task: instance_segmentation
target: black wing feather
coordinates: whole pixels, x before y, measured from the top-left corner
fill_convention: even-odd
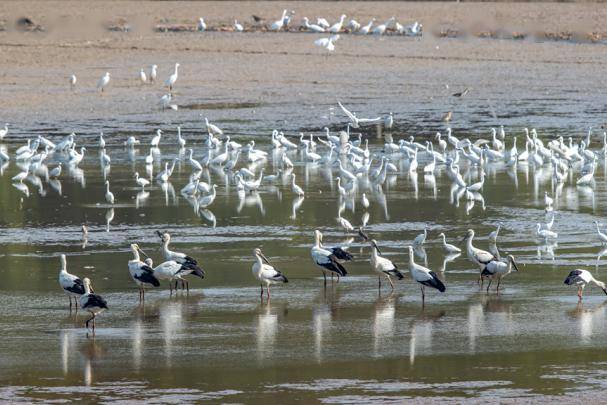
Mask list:
[[[82,295],[85,293],[84,286],[82,280],[78,278],[76,278],[73,285],[64,289],[69,292],[77,294]]]
[[[438,289],[441,293],[446,291],[446,287],[438,277],[436,273],[435,273],[431,271],[429,273],[432,277],[432,279],[421,282],[421,284]]]
[[[349,261],[353,260],[353,255],[348,252],[340,247],[332,247],[331,250],[333,254],[336,258],[340,260]]]
[[[160,283],[158,279],[154,276],[153,272],[145,271],[139,275],[135,275],[134,277],[139,281],[147,284],[151,284],[155,287],[161,286],[160,285]]]
[[[571,271],[566,279],[565,278],[564,284],[571,285],[576,284],[579,278],[579,276],[583,273],[579,270],[574,270],[572,271]]]
[[[108,309],[107,303],[105,299],[99,295],[95,294],[90,294],[84,306],[84,309],[92,307],[96,307],[101,308]]]

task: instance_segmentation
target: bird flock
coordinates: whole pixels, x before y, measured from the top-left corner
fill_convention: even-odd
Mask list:
[[[515,172],[517,165],[526,165],[551,174],[543,177],[550,186],[550,192],[545,190],[543,204],[545,215],[534,226],[535,237],[549,248],[558,240],[558,205],[564,184],[571,183],[581,190],[595,187],[594,177],[600,154],[607,157],[607,134],[603,133],[602,146],[593,150],[590,145],[597,143],[591,129],[579,142],[559,137],[546,141],[533,129],[507,135],[504,127],[492,128],[487,135],[474,140],[457,138],[450,127],[430,138],[421,136],[394,141],[390,130],[396,122],[393,113],[363,118],[338,100],[337,105],[346,121],[344,129],[333,133],[327,126],[319,133],[287,135],[277,129],[268,134],[269,148],[261,147],[253,140],[241,144],[206,118],[196,139],[186,139],[178,126],[175,135],[158,128],[149,143],[149,152],[142,157],[145,172],[134,171],[132,182],[139,191],[135,199],[137,205],[149,197],[149,189],[158,184],[166,193],[171,187],[171,177],[177,164],[185,164],[191,168],[189,180],[179,191],[197,214],[215,223],[216,219],[209,208],[216,201],[218,184],[201,176],[208,170],[221,174],[237,192],[241,201],[254,200],[263,209],[258,190],[287,183],[293,198],[293,219],[310,191],[299,184],[293,170],[295,166],[310,165],[328,168],[336,176],[334,183],[339,197],[335,227],[341,231],[359,238],[370,250],[370,268],[378,277],[378,288],[385,279],[393,290],[394,282],[405,279],[405,273],[392,261],[382,255],[381,242],[367,235],[368,209],[372,204],[387,205],[384,190],[395,176],[405,174],[416,181],[418,172],[431,181],[436,172],[443,172],[452,183],[449,191],[450,201],[458,208],[463,197],[468,215],[478,202],[485,209],[483,191],[487,171],[496,165]],[[41,135],[28,140],[11,154],[4,148],[0,148],[0,176],[13,160],[20,171],[11,178],[14,187],[29,198],[28,183],[37,188],[41,196],[46,195],[45,182],[61,195],[61,178],[68,175],[85,185],[84,171],[78,167],[86,157],[87,147],[77,145],[77,135],[72,133],[56,142]],[[155,267],[151,258],[135,243],[129,247],[134,257],[128,263],[128,270],[139,291],[140,300],[144,301],[146,288],[159,287],[161,280],[168,281],[171,293],[180,287],[189,292],[189,277],[205,278],[206,273],[193,257],[169,250],[170,234],[159,232],[164,261]],[[487,293],[494,280],[499,293],[503,277],[520,269],[513,254],[501,255],[497,246],[498,235],[504,224],[498,224],[497,229],[489,235],[489,251],[474,246],[475,230],[469,229],[464,237],[466,257],[479,269],[478,281],[481,286],[488,279]],[[59,283],[70,299],[70,307],[79,305],[93,315],[85,322],[95,324],[95,317],[108,308],[107,302],[94,292],[90,278],[81,279],[67,272],[66,258],[62,255]],[[321,231],[316,229],[311,250],[312,260],[322,272],[325,286],[329,275],[337,281],[349,274],[345,263],[354,259],[345,246],[325,246]],[[422,251],[430,230],[426,227],[406,247],[409,254],[408,269],[411,278],[420,285],[423,304],[428,287],[443,293],[448,289],[438,273],[428,268]],[[260,249],[255,249],[252,273],[270,299],[270,285],[288,282],[286,275],[274,267]],[[114,215],[113,206],[121,201],[112,191],[110,172],[112,159],[106,148],[106,139],[101,132],[96,146],[105,186],[104,200],[110,207],[106,216],[106,232]],[[578,286],[578,295],[582,300],[583,288],[592,282],[606,292],[605,285],[584,269],[574,269],[564,283]],[[384,129],[384,143],[380,150],[372,150],[360,131],[365,125]],[[175,63],[173,73],[163,82],[168,91],[162,107],[170,107],[171,95],[178,78],[180,63]],[[457,257],[463,250],[448,242],[447,235],[443,232],[437,235],[447,258]],[[345,207],[362,206],[364,213],[357,225],[344,216]],[[144,145],[132,135],[121,143],[136,161],[136,150]],[[157,80],[157,64],[147,73],[142,68],[138,78],[143,84]],[[342,30],[346,16],[333,25],[315,24],[336,36]],[[163,161],[160,148],[169,145],[178,149],[178,157]],[[98,81],[97,88],[103,95],[110,82],[110,73],[106,72]],[[607,244],[607,235],[595,221],[596,234],[601,244]],[[0,130],[0,140],[9,135],[9,123]],[[305,19],[305,27],[317,33],[320,29]],[[70,88],[76,87],[77,79],[74,74],[69,78]],[[82,226],[85,245],[88,231],[86,224]],[[524,147],[520,150],[516,139],[523,139]],[[161,170],[155,174],[154,164],[160,164]],[[416,262],[415,256],[422,257],[423,265]],[[456,96],[461,97],[470,90],[466,89]],[[195,153],[201,145],[204,154]],[[273,173],[266,168],[271,161]],[[471,169],[466,176],[462,168]],[[383,29],[395,20],[389,19]],[[286,12],[280,21],[285,24]]]

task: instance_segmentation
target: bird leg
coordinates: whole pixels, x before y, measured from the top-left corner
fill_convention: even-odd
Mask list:
[[[91,318],[87,319],[87,321],[85,323],[85,328],[87,328],[88,330],[90,321],[94,319],[94,314]]]
[[[501,277],[502,276],[498,277],[498,283],[496,289],[496,291],[499,295],[499,290],[501,282]]]
[[[173,289],[172,287],[172,283],[170,279],[169,283],[170,291],[170,296],[172,296]]]
[[[488,294],[489,290],[489,289],[492,282],[492,279],[489,279],[489,281],[487,289],[486,290]]]
[[[578,294],[577,294],[580,302],[581,301],[582,301],[583,292],[583,288],[581,287],[579,287],[578,290]]]
[[[340,277],[338,273],[337,275],[337,279],[336,283],[339,283],[340,279]]]
[[[424,287],[422,284],[421,288],[422,298],[422,305],[424,305],[425,301],[425,294]]]
[[[326,273],[323,269],[324,284],[326,288],[327,281],[326,274]]]
[[[189,281],[188,281],[184,279],[185,284],[187,293],[189,296]]]
[[[68,296],[69,302],[69,307],[71,313],[72,311],[72,297],[70,296]]]
[[[179,280],[177,280],[179,279],[175,280],[175,289],[177,293],[178,288],[178,284]]]
[[[267,293],[268,301],[270,300],[270,286],[271,285],[267,284],[266,289]]]
[[[94,313],[92,318],[93,326],[93,334],[95,331],[95,320],[96,316]]]
[[[381,276],[378,276],[378,291],[381,292]]]
[[[263,290],[263,286],[264,285],[260,284],[261,290],[260,296],[263,300],[263,292],[264,292]]]
[[[392,292],[394,289],[394,285],[390,277],[391,276],[387,276],[387,278],[390,284]]]

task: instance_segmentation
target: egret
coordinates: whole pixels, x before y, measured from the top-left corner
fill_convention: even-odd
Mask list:
[[[414,261],[414,251],[412,246],[408,246],[409,256],[409,268],[412,278],[416,281],[421,284],[422,302],[422,306],[425,301],[425,288],[426,286],[434,288],[441,292],[445,292],[446,288],[442,281],[438,277],[436,273],[427,268],[417,264]]]
[[[347,109],[338,101],[338,104],[346,116],[350,119],[352,128],[360,128],[360,124],[367,124],[376,123],[381,121],[381,117],[373,118],[374,119],[360,118],[356,117],[356,115]]]
[[[306,17],[303,18],[304,25],[308,30],[313,32],[320,33],[324,33],[326,29],[321,26],[315,24],[311,24],[309,23],[309,19]]]
[[[370,263],[372,268],[378,275],[378,290],[381,290],[381,279],[382,275],[388,279],[391,289],[394,290],[394,285],[392,281],[392,277],[396,277],[398,280],[402,280],[405,277],[402,273],[392,261],[381,256],[381,252],[377,245],[375,239],[370,241],[371,248],[371,252]]]
[[[172,89],[174,85],[178,78],[178,69],[180,65],[181,64],[177,63],[175,65],[174,72],[165,82],[165,86],[169,87],[169,93],[172,92]]]
[[[291,183],[292,188],[292,192],[297,195],[302,197],[305,195],[304,191],[300,186],[295,183],[295,174],[292,174],[292,185]]]
[[[461,253],[461,249],[453,245],[446,242],[446,237],[444,233],[440,233],[439,235],[442,239],[442,247],[445,253],[449,254],[460,253]]]
[[[239,24],[237,20],[234,20],[234,24],[233,26],[235,31],[238,32],[243,32],[244,28],[243,27],[241,24]]]
[[[603,245],[607,244],[607,234],[601,232],[598,221],[594,221],[594,222],[596,226],[597,232],[600,240]]]
[[[206,30],[207,26],[204,20],[204,18],[200,17],[199,20],[198,25],[197,27],[198,31],[203,32]]]
[[[85,322],[85,326],[88,330],[88,326],[91,320],[93,324],[92,330],[94,334],[95,328],[95,319],[97,315],[104,311],[108,309],[106,300],[99,295],[93,293],[91,285],[90,279],[84,277],[83,282],[85,292],[80,298],[80,307],[93,315]]]
[[[363,193],[361,197],[361,202],[362,204],[365,209],[369,208],[370,204],[370,203],[365,193]]]
[[[72,306],[72,298],[74,298],[74,304],[77,310],[78,304],[78,298],[85,293],[83,281],[78,277],[74,275],[67,272],[66,258],[65,254],[60,255],[61,267],[59,277],[59,284],[66,294],[68,295],[70,310],[71,312]]]
[[[321,246],[321,232],[315,229],[315,244],[311,250],[311,255],[314,262],[322,268],[325,286],[326,284],[326,271],[330,271],[332,275],[334,272],[337,276],[338,283],[340,276],[346,276],[348,271],[339,263],[337,257],[330,251]]]
[[[75,88],[77,82],[77,78],[75,74],[71,74],[69,78],[70,89],[73,91]]]
[[[197,160],[193,159],[193,149],[190,148],[189,151],[189,155],[188,162],[191,166],[193,170],[198,171],[202,171],[202,166]]]
[[[270,298],[270,285],[280,283],[288,283],[288,279],[279,271],[274,268],[269,262],[269,261],[259,248],[254,249],[255,262],[252,267],[252,272],[253,274],[261,284],[261,296],[263,299],[263,284],[266,284],[266,290],[268,301]]]
[[[147,77],[145,72],[143,68],[141,68],[139,73],[139,77],[140,81],[144,84],[147,83]]]
[[[547,209],[552,207],[554,200],[549,196],[547,191],[545,191],[544,202],[545,200],[545,205]]]
[[[278,31],[282,29],[284,25],[284,21],[287,14],[287,9],[283,10],[282,17],[278,20],[272,23],[270,27],[270,30],[274,31]]]
[[[97,89],[101,91],[102,94],[104,92],[104,88],[109,84],[110,80],[110,73],[108,72],[106,72],[99,80],[97,84]]]
[[[501,228],[501,223],[499,223],[495,231],[493,231],[490,233],[488,238],[491,243],[496,244],[499,232]]]
[[[58,163],[58,165],[54,168],[49,171],[49,177],[52,178],[56,178],[60,176],[62,171],[62,163]]]
[[[158,129],[156,130],[156,134],[152,139],[150,143],[151,146],[154,147],[158,147],[162,136],[162,130]]]
[[[207,130],[208,133],[210,134],[219,135],[223,135],[223,131],[216,125],[209,122],[208,118],[205,117],[205,123]]]
[[[596,280],[589,271],[582,269],[575,269],[569,273],[568,277],[565,279],[564,284],[569,285],[578,285],[578,290],[577,294],[579,298],[579,301],[582,301],[584,289],[588,283],[593,283],[602,289],[607,296],[607,289],[605,283],[600,281]]]
[[[212,204],[216,198],[216,192],[217,184],[213,184],[212,188],[211,186],[210,194],[202,197],[198,199],[198,203],[200,208],[206,208]]]
[[[340,38],[339,34],[334,34],[327,38],[321,38],[314,41],[314,44],[325,49],[330,52],[335,50],[334,42],[335,42]]]
[[[156,80],[157,76],[157,65],[152,65],[151,68],[149,76],[151,84],[152,82],[153,84]]]
[[[559,235],[555,232],[547,229],[541,229],[541,224],[537,222],[536,235],[539,239],[540,238],[547,240],[548,239],[557,239]]]
[[[335,34],[339,33],[342,29],[344,21],[346,17],[346,15],[344,14],[342,14],[339,22],[337,22],[328,29],[328,31],[334,34]]]
[[[392,17],[382,24],[379,25],[374,28],[372,32],[375,35],[383,35],[389,26],[395,19],[395,17]]]
[[[340,213],[338,213],[338,217],[336,218],[337,222],[346,232],[350,232],[354,231],[354,228],[350,222],[346,219],[342,217]]]
[[[186,141],[183,137],[182,139],[181,131],[181,127],[179,126],[178,125],[177,130],[178,143],[180,147],[180,149],[184,148],[186,144]]]
[[[135,177],[137,185],[141,187],[143,191],[146,186],[149,185],[149,181],[147,179],[140,177],[138,172],[135,172]]]
[[[110,190],[110,183],[107,179],[105,182],[106,188],[105,198],[108,203],[110,204],[114,204],[115,198],[114,199],[114,195]]]
[[[425,226],[422,234],[417,235],[414,239],[413,244],[416,246],[421,246],[424,244],[427,237],[427,232],[428,228],[429,227]]]
[[[370,31],[372,26],[375,21],[375,18],[371,18],[373,19],[366,25],[361,27],[359,31],[358,30],[359,34],[363,35],[367,35]]]

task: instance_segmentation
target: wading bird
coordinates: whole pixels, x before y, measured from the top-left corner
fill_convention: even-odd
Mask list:
[[[128,267],[130,275],[137,285],[139,290],[139,299],[141,303],[145,298],[145,287],[150,285],[156,287],[160,285],[159,280],[155,277],[153,269],[145,263],[140,260],[139,252],[147,256],[139,247],[137,244],[131,244],[130,247],[133,254],[133,259],[128,262]]]
[[[421,284],[422,304],[425,302],[425,288],[426,286],[434,288],[442,292],[446,292],[446,287],[438,277],[436,273],[427,268],[417,264],[414,261],[414,253],[413,246],[408,246],[409,256],[409,268],[412,278],[416,281]]]
[[[605,283],[600,281],[596,280],[589,271],[581,269],[575,269],[569,273],[568,277],[565,279],[564,284],[569,285],[574,285],[578,286],[578,290],[577,294],[580,302],[583,298],[583,291],[587,284],[593,283],[602,289],[607,296],[607,289]]]
[[[82,309],[88,311],[92,316],[85,323],[85,327],[88,329],[90,323],[92,320],[92,329],[94,334],[95,328],[95,319],[97,315],[108,309],[107,303],[105,299],[99,295],[93,293],[91,285],[90,279],[84,277],[83,282],[85,292],[80,298],[80,305]]]
[[[254,255],[256,260],[252,267],[252,274],[261,282],[261,296],[263,299],[263,285],[266,284],[266,290],[268,301],[270,298],[270,285],[280,283],[288,283],[288,279],[279,271],[270,265],[269,261],[259,248],[255,248],[254,251]]]
[[[505,261],[499,260],[494,260],[487,264],[481,274],[482,277],[490,277],[490,279],[487,288],[487,292],[488,292],[493,279],[497,277],[498,281],[497,285],[496,290],[499,294],[499,290],[501,283],[501,279],[508,274],[512,272],[513,269],[518,272],[519,270],[514,258],[512,255],[508,255]]]
[[[166,260],[171,261],[171,260],[181,264],[185,269],[181,272],[183,276],[189,275],[193,275],[203,279],[205,275],[204,270],[200,267],[195,259],[183,253],[171,251],[169,248],[169,244],[171,239],[170,234],[166,232],[162,233],[157,231],[157,235],[161,238],[162,246],[162,253]],[[183,278],[187,291],[189,292],[189,283],[187,279]]]
[[[375,240],[370,240],[371,250],[371,254],[370,261],[372,269],[378,274],[378,290],[381,290],[381,279],[383,275],[388,279],[391,289],[394,290],[394,285],[391,278],[395,276],[398,280],[402,280],[404,276],[394,263],[388,259],[381,257],[381,252],[377,245]]]
[[[337,282],[339,282],[339,277],[347,275],[347,271],[338,261],[337,257],[329,250],[323,248],[321,244],[322,235],[319,230],[315,230],[315,243],[311,249],[311,255],[316,265],[320,266],[322,269],[324,279],[324,283],[326,286],[326,271],[330,271],[331,274],[337,274]]]
[[[77,310],[78,304],[78,298],[85,293],[83,281],[78,277],[74,275],[67,272],[66,257],[63,253],[60,257],[61,265],[59,276],[59,283],[61,287],[68,296],[69,301],[70,312],[72,308],[72,298],[74,298],[74,304]]]

